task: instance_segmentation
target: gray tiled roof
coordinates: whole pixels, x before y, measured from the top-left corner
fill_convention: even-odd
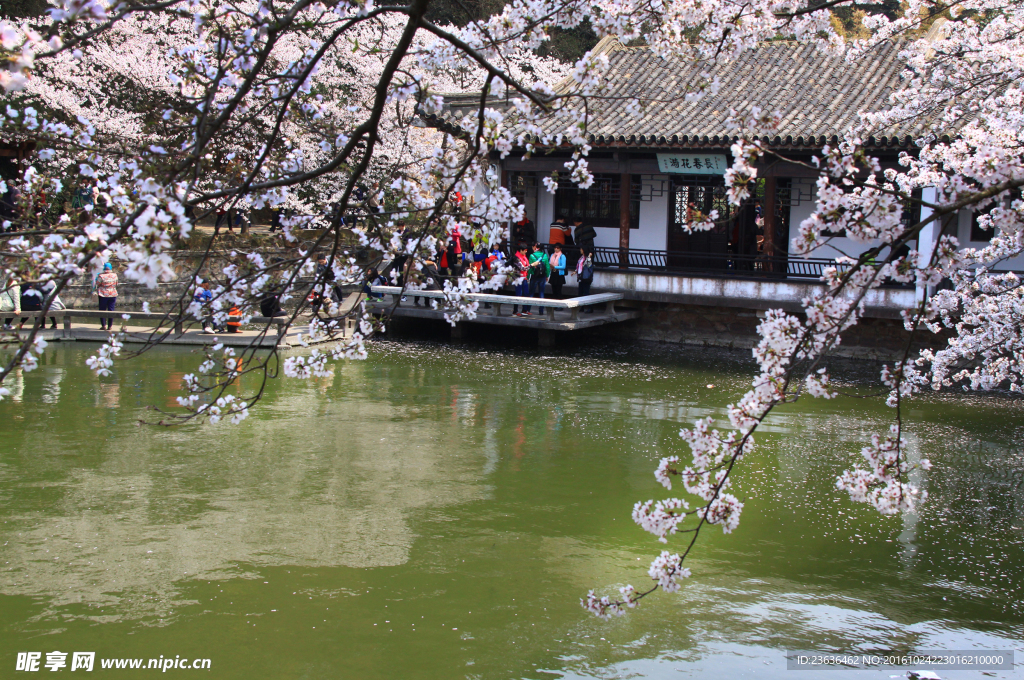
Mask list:
[[[844,57],[827,54],[812,45],[789,42],[770,42],[744,53],[735,61],[709,66],[676,58],[662,59],[644,47],[626,47],[607,37],[598,46],[609,58],[607,97],[635,97],[647,101],[639,116],[628,114],[623,100],[591,98],[588,132],[593,145],[681,147],[729,145],[737,132],[726,127],[729,110],[748,111],[754,106],[783,114],[777,137],[764,140],[773,145],[818,147],[843,135],[857,120],[858,112],[885,109],[891,93],[902,86],[901,75],[904,65],[899,56],[900,44],[884,43],[859,62],[847,62]],[[429,121],[444,128],[452,125],[468,112],[479,108],[479,94],[447,95],[445,113]],[[683,98],[688,88],[697,82],[704,71],[719,79],[721,86],[717,94],[689,103]],[[909,128],[882,131],[871,140],[877,145],[908,146],[917,129]],[[550,119],[542,125],[551,135],[564,130],[565,123]],[[569,89],[565,82],[558,89],[563,93]]]

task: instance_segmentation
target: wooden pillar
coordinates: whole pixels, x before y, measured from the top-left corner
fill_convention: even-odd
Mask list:
[[[516,245],[513,241],[512,236],[512,223],[508,221],[505,225],[507,235],[506,242],[508,245],[508,251],[510,255],[514,257],[515,249]],[[510,179],[508,170],[502,164],[500,172],[500,187],[508,189],[510,186]],[[528,253],[530,252],[529,247],[532,244],[528,244]]]
[[[538,329],[538,345],[542,347],[552,347],[556,345],[556,331],[540,328],[542,329]]]
[[[763,224],[764,238],[763,251],[766,257],[769,258],[766,269],[770,272],[774,270],[771,260],[776,254],[776,218],[777,182],[775,176],[767,176],[764,187],[765,192],[763,208]]]
[[[631,190],[631,174],[623,172],[620,176],[620,214],[619,237],[619,265],[622,269],[628,267],[629,262],[628,251],[630,244],[630,233],[631,219],[630,212]]]

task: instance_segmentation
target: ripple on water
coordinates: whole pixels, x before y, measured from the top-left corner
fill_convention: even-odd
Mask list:
[[[341,366],[332,379],[272,383],[265,402],[242,426],[163,430],[135,425],[144,405],[166,401],[168,388],[198,361],[188,352],[157,352],[98,385],[81,367],[82,351],[61,347],[38,374],[19,375],[19,402],[0,402],[0,417],[20,426],[0,440],[0,594],[6,607],[4,653],[42,632],[83,650],[112,634],[160,625],[185,639],[214,641],[250,678],[272,677],[272,653],[337,670],[354,648],[374,662],[359,677],[512,677],[784,676],[786,648],[848,649],[1010,647],[1022,634],[1024,515],[1021,400],[999,396],[926,395],[914,401],[906,432],[912,457],[933,459],[936,468],[916,479],[932,497],[917,515],[883,519],[834,491],[835,475],[855,460],[866,437],[886,429],[893,411],[851,396],[787,406],[769,420],[737,475],[736,486],[748,505],[736,533],[706,532],[694,556],[693,576],[679,594],[654,596],[632,615],[607,623],[584,617],[575,600],[592,586],[610,592],[624,583],[645,584],[648,559],[663,547],[632,526],[628,515],[634,501],[668,496],[650,474],[660,455],[687,455],[678,431],[699,417],[725,418],[726,410],[749,386],[752,365],[740,354],[608,347],[538,351],[379,342],[367,362]],[[843,375],[845,392],[865,391],[862,374]],[[278,645],[245,636],[271,625]]]

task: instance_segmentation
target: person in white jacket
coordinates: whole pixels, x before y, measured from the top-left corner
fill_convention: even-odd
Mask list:
[[[20,302],[21,292],[20,286],[16,280],[12,278],[3,282],[3,284],[0,288],[0,313],[7,312],[21,313],[21,306]],[[12,330],[13,317],[4,318],[4,330]]]

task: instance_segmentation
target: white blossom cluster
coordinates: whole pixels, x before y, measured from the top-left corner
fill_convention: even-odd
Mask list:
[[[868,503],[884,515],[891,515],[903,511],[913,511],[916,502],[924,502],[928,493],[905,481],[910,468],[903,453],[906,443],[899,433],[899,427],[894,424],[889,435],[883,439],[876,434],[872,436],[871,444],[862,449],[861,454],[868,464],[867,468],[858,467],[845,471],[838,479],[836,485],[838,489],[847,491],[853,501]],[[926,459],[917,464],[926,469],[930,469],[930,463]]]
[[[86,361],[86,365],[98,376],[109,376],[114,363],[114,359],[118,356],[123,348],[123,343],[118,339],[116,335],[111,335],[107,341],[103,343],[95,355],[89,357]]]

